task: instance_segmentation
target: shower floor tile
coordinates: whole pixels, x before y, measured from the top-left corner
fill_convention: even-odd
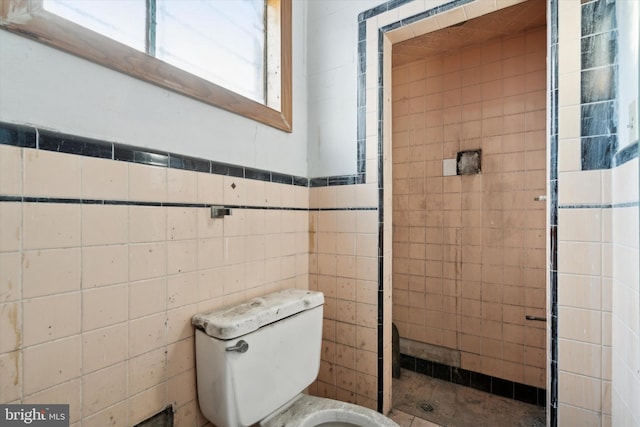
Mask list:
[[[437,426],[456,427],[544,427],[546,423],[545,408],[505,398],[430,377],[403,369],[400,379],[393,379],[393,410],[389,416],[402,427],[432,427]],[[431,409],[431,411],[426,411],[422,408]]]

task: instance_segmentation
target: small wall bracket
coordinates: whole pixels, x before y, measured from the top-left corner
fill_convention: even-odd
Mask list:
[[[223,206],[211,206],[211,218],[223,218],[223,217],[232,215],[232,211],[230,208],[226,208]]]

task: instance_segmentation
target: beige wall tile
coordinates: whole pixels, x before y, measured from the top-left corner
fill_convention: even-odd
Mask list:
[[[560,106],[558,113],[558,121],[564,125],[559,128],[559,140],[580,138],[580,106]]]
[[[602,350],[601,346],[588,343],[575,341],[564,339],[559,339],[559,362],[563,371],[595,378],[602,378]]]
[[[22,257],[22,266],[23,298],[30,298],[47,295],[76,290],[80,289],[81,279],[80,248],[70,248],[68,249],[58,249],[38,251],[24,251]]]
[[[127,390],[127,364],[123,362],[95,372],[82,376],[82,410],[83,416],[87,416],[113,405],[121,400],[126,396]]]
[[[163,278],[153,279],[144,281],[134,282],[129,284],[129,318],[132,319],[157,313],[164,311],[167,305],[167,278]]]
[[[3,402],[10,402],[18,400],[21,396],[23,379],[21,367],[22,365],[22,354],[20,351],[18,351],[0,354],[0,368],[4,374],[0,378],[0,400]]]
[[[82,296],[82,330],[87,331],[120,323],[128,319],[128,289],[127,285],[114,285],[93,289],[84,290]]]
[[[82,246],[114,244],[123,244],[128,242],[128,206],[104,205],[82,205]]]
[[[102,246],[84,247],[82,250],[82,284],[83,288],[88,288],[127,282],[130,268],[129,263],[130,256],[128,245],[111,245],[109,246]]]
[[[23,339],[22,310],[20,302],[13,302],[11,303],[0,304],[0,353],[8,352],[20,349]]]
[[[558,239],[565,241],[577,241],[600,242],[602,237],[602,229],[601,225],[603,213],[601,209],[560,209],[558,213]]]
[[[167,212],[164,208],[139,206],[129,206],[129,241],[135,243],[161,241],[167,239]]]
[[[193,171],[170,168],[167,171],[167,201],[172,202],[195,203],[198,196],[198,177]]]
[[[579,408],[597,412],[601,411],[602,407],[601,400],[601,383],[600,379],[581,376],[560,371],[558,380],[559,394],[562,403],[565,403]]]
[[[192,304],[198,302],[198,273],[189,273],[187,274],[179,274],[174,276],[170,276],[167,280],[167,308],[170,309]]]
[[[62,294],[27,300],[24,300],[22,309],[24,318],[23,331],[23,342],[25,346],[30,346],[52,341],[64,337],[79,334],[81,329],[80,319],[81,297],[79,292]]]
[[[204,416],[200,412],[197,401],[191,401],[186,404],[179,407],[175,410],[174,415],[174,421],[176,425],[185,426],[199,426],[206,423]]]
[[[558,249],[558,271],[562,273],[574,274],[591,275],[599,276],[601,272],[602,266],[601,245],[598,243],[576,242],[559,242]]]
[[[129,245],[129,281],[135,281],[157,277],[166,275],[167,269],[167,245],[162,243],[151,243],[147,244],[141,244]]]
[[[577,309],[566,307],[559,307],[559,319],[558,334],[559,338],[565,338],[573,340],[596,344],[600,344],[602,339],[601,312],[592,310]]]
[[[195,369],[191,369],[172,377],[167,381],[168,401],[172,402],[177,406],[182,406],[196,399],[196,374]]]
[[[10,195],[18,195],[22,194],[22,155],[23,151],[22,148],[5,145],[0,145],[0,193]]]
[[[223,176],[215,174],[203,173],[197,173],[197,185],[198,203],[212,203],[223,204]]]
[[[0,252],[16,251],[20,249],[22,237],[22,207],[20,203],[2,203],[0,206]]]
[[[81,194],[81,157],[76,155],[55,152],[42,150],[25,150],[24,165],[24,195],[33,196],[60,197],[80,198]]]
[[[127,361],[128,370],[128,388],[129,394],[135,394],[162,383],[166,380],[167,376],[166,363],[166,356],[164,347],[154,350],[132,358]]]
[[[197,218],[198,220],[197,210],[192,208],[171,207],[166,209],[167,215],[167,231],[166,235],[168,240],[176,240],[193,239],[197,237]]]
[[[0,276],[0,302],[7,302],[16,300],[20,298],[22,289],[21,260],[21,256],[19,252],[8,252],[6,253],[0,253],[0,270],[2,273]]]
[[[167,274],[176,274],[189,272],[197,269],[197,240],[182,240],[184,241],[170,242],[167,245]]]
[[[83,419],[82,425],[86,427],[102,427],[111,423],[114,425],[127,425],[128,405],[126,401],[124,401],[117,404]]]
[[[81,380],[78,378],[50,388],[41,392],[35,393],[25,397],[22,402],[25,404],[42,404],[42,402],[47,402],[47,404],[69,404],[69,418],[72,423],[77,422],[81,417]]]
[[[283,195],[287,186],[277,183],[265,182],[265,200],[267,206],[283,206]]]
[[[53,341],[40,345],[26,348],[23,352],[23,390],[25,394],[31,394],[81,376],[81,340],[80,335],[76,335],[64,339]]]
[[[83,373],[89,373],[126,360],[128,357],[127,347],[128,343],[128,326],[126,322],[82,334],[82,361]]]
[[[166,383],[164,383],[146,390],[139,394],[131,396],[129,399],[129,425],[135,425],[155,414],[163,410],[168,402],[166,398],[167,392],[167,387]]]
[[[247,186],[246,179],[229,176],[223,176],[223,200],[224,204],[239,205],[247,205]]]
[[[161,347],[166,343],[166,319],[167,317],[165,313],[160,313],[133,320],[129,322],[129,357],[133,357]]]
[[[195,353],[194,338],[190,337],[184,340],[176,342],[167,346],[167,376],[172,377],[187,370],[195,368]]]
[[[128,163],[129,193],[130,200],[135,201],[145,201],[162,202],[166,201],[167,195],[167,168],[163,167],[150,166],[132,163]]]
[[[108,200],[128,200],[129,192],[128,183],[128,163],[103,159],[81,156],[82,178],[82,197],[87,199]]]
[[[602,295],[603,290],[602,279],[596,276],[591,276],[567,274],[560,274],[558,279],[561,284],[558,288],[558,304],[564,306],[596,310],[600,310],[603,306]]]
[[[81,238],[81,209],[80,205],[69,204],[27,203],[23,203],[23,221],[24,231],[23,249],[43,249],[73,247],[80,246]]]
[[[194,328],[191,324],[191,319],[194,314],[197,313],[197,307],[194,305],[188,305],[183,307],[168,311],[167,314],[167,324],[166,328],[167,332],[167,343],[170,344],[187,338],[194,335]],[[244,296],[241,300],[245,300]]]

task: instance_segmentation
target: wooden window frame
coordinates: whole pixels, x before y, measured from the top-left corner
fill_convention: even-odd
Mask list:
[[[271,64],[267,68],[267,102],[271,107],[245,97],[174,66],[44,10],[41,0],[0,0],[0,28],[68,52],[117,71],[254,120],[286,132],[292,132],[292,0],[267,0],[268,19],[267,50]]]

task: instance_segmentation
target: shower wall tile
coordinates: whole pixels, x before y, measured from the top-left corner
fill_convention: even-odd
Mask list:
[[[393,319],[404,338],[461,350],[462,367],[506,379],[544,387],[544,325],[536,325],[525,333],[525,314],[545,316],[545,205],[532,200],[546,191],[546,113],[545,30],[519,34],[454,54],[431,58],[394,69],[393,190],[394,227],[393,240]],[[482,175],[442,177],[442,159],[455,158],[457,151],[482,148]],[[427,89],[424,93],[409,88],[418,87],[419,77]],[[525,345],[523,337],[528,335],[539,337]],[[575,106],[579,103],[579,85],[575,92]],[[428,124],[426,136],[421,127],[424,121]],[[412,118],[422,114],[422,122]]]

